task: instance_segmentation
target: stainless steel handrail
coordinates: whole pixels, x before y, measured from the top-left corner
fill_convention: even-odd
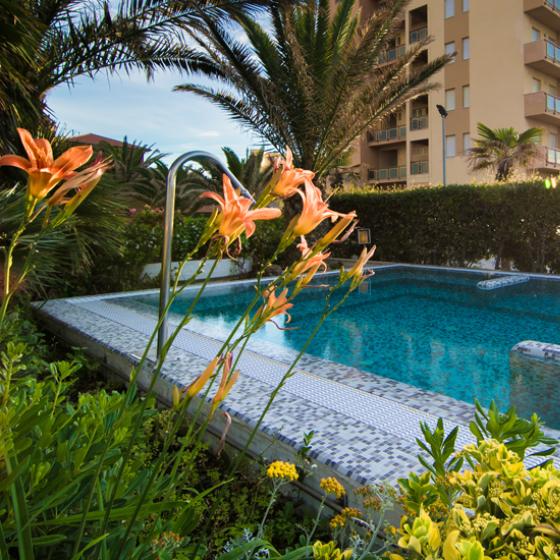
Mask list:
[[[163,241],[159,309],[159,325],[157,341],[157,354],[160,358],[162,349],[168,338],[168,305],[170,297],[171,266],[172,246],[173,235],[177,172],[188,160],[197,160],[210,161],[223,173],[229,177],[235,189],[239,189],[243,196],[254,200],[251,194],[218,158],[208,152],[200,151],[190,151],[177,158],[170,167],[166,183],[166,198],[164,222],[164,236]]]

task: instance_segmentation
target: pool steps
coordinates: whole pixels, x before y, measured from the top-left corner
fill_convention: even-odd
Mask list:
[[[514,276],[505,276],[497,278],[485,280],[481,281],[477,283],[477,288],[488,291],[510,286],[525,283],[530,281],[530,277],[522,275],[516,275]]]
[[[524,356],[524,357],[541,361],[550,362],[560,365],[560,345],[550,343],[528,340],[522,341],[511,348],[511,353],[516,353]]]

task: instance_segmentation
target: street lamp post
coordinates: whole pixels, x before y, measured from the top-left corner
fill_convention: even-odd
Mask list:
[[[442,119],[442,144],[443,166],[443,186],[447,186],[446,165],[447,152],[446,147],[446,119],[448,115],[447,111],[443,105],[437,104],[436,106],[440,115]]]

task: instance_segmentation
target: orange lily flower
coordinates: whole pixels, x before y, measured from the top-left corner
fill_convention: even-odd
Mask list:
[[[204,192],[201,196],[205,198],[209,198],[216,201],[220,207],[220,212],[218,215],[218,232],[225,238],[227,246],[240,237],[243,232],[247,238],[252,236],[256,229],[255,220],[269,220],[278,218],[281,214],[281,210],[276,208],[266,208],[251,210],[252,201],[242,196],[239,192],[234,189],[228,176],[224,175],[223,180],[223,197],[211,191]]]
[[[376,250],[376,246],[374,244],[369,251],[364,247],[359,257],[354,265],[349,270],[344,272],[344,279],[346,280],[351,279],[351,289],[355,289],[366,277],[373,275],[373,271],[369,275],[364,275],[363,270],[368,261],[370,260]]]
[[[288,290],[286,287],[277,297],[275,293],[275,289],[266,289],[263,293],[263,295],[266,299],[266,301],[257,312],[257,316],[266,321],[272,321],[277,326],[275,322],[271,320],[278,315],[286,315],[286,322],[291,323],[291,316],[287,311],[294,306],[289,302],[287,296]]]
[[[72,211],[76,209],[97,185],[110,164],[108,160],[96,162],[90,167],[77,173],[71,178],[64,182],[47,201],[48,206],[62,205],[66,205],[68,209]],[[66,199],[66,194],[75,191],[72,197]]]
[[[318,241],[317,246],[320,247],[326,247],[332,243],[341,243],[347,240],[348,238],[354,230],[357,224],[357,216],[355,211],[342,215],[333,227]],[[345,229],[346,231],[343,236],[339,238],[339,237]]]
[[[286,155],[284,159],[277,162],[274,169],[278,169],[281,163],[282,170],[278,179],[272,190],[273,193],[282,198],[288,198],[296,194],[300,185],[306,181],[312,181],[315,175],[314,172],[298,168],[294,168],[293,163],[293,155],[291,150],[288,146],[286,150]]]
[[[30,197],[39,200],[47,196],[50,191],[62,181],[76,176],[75,170],[91,159],[93,152],[92,146],[79,146],[68,149],[55,160],[53,156],[52,147],[47,139],[34,139],[28,131],[22,128],[17,128],[23,146],[29,159],[16,155],[7,155],[0,157],[0,166],[12,166],[24,170],[28,175],[28,192]]]
[[[294,291],[298,291],[309,283],[320,269],[324,271],[327,267],[326,260],[330,257],[331,253],[330,252],[326,253],[320,252],[312,256],[312,249],[310,249],[304,236],[302,236],[300,244],[296,247],[300,250],[302,256],[301,260],[296,263],[291,273],[287,276],[286,281],[289,282],[295,279],[299,276],[304,276],[298,280]]]
[[[219,361],[219,357],[215,357],[209,364],[203,372],[186,388],[185,393],[187,398],[192,398],[198,394],[206,384],[210,377],[214,374]]]
[[[236,370],[231,374],[232,360],[232,354],[228,353],[224,359],[222,375],[219,387],[212,401],[210,413],[211,417],[219,405],[227,396],[237,381],[240,374],[239,370]]]
[[[292,221],[293,228],[292,233],[297,236],[306,235],[315,229],[325,218],[330,218],[334,222],[341,214],[329,209],[328,205],[322,198],[321,191],[311,181],[307,180],[304,183],[304,191],[298,190],[298,194],[302,197],[303,207],[301,213]]]

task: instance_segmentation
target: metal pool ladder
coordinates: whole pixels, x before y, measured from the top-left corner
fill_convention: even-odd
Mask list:
[[[157,356],[160,357],[163,347],[168,339],[168,312],[167,307],[170,299],[171,261],[176,191],[177,174],[182,165],[191,160],[199,160],[212,162],[221,172],[228,176],[234,187],[240,191],[242,195],[252,200],[255,200],[250,193],[219,159],[210,153],[203,151],[190,151],[178,157],[170,167],[166,183],[166,198],[164,220],[164,231],[162,255],[160,292],[159,303],[159,324],[157,340]]]

